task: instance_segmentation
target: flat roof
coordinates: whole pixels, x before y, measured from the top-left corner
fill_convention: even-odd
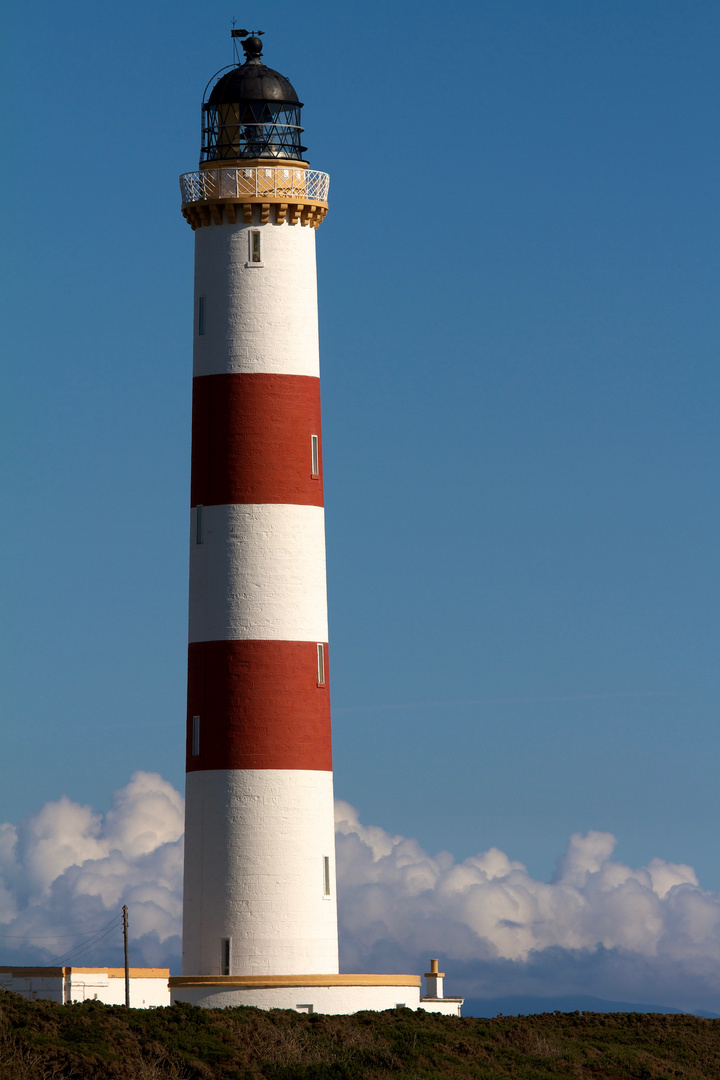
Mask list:
[[[43,976],[48,977],[64,977],[79,974],[103,974],[110,978],[125,978],[125,969],[121,967],[51,967],[35,966],[31,967],[11,966],[0,966],[0,973],[8,973],[14,976],[23,977]],[[169,968],[147,968],[129,967],[130,978],[169,978]]]

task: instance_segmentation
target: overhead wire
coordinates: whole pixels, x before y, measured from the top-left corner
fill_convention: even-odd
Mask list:
[[[77,965],[82,960],[95,952],[96,947],[113,937],[112,931],[107,933],[104,937],[92,942],[85,948],[79,951],[69,953],[55,959],[49,963],[41,966],[48,967]]]
[[[89,934],[101,932],[106,927],[101,927],[96,930],[83,932],[76,932],[72,934],[62,934],[50,933],[42,935],[19,934],[11,935],[0,934],[0,939],[5,940],[9,940],[14,939],[26,941],[56,940],[68,938],[75,938]]]
[[[51,966],[66,965],[72,962],[76,962],[94,951],[96,947],[113,937],[118,927],[113,927],[104,934],[95,938],[86,944],[54,958],[46,964],[40,966]]]
[[[119,922],[118,916],[99,931],[95,932],[87,937],[85,941],[80,942],[63,953],[59,955],[56,959],[76,953],[80,950],[85,951],[87,947],[91,946],[110,935],[116,930]]]
[[[114,933],[116,927],[113,925],[101,933],[93,935],[88,939],[79,942],[55,957],[52,963],[63,957],[73,955],[81,951],[85,952],[87,948],[94,945]]]
[[[69,959],[78,959],[94,949],[98,945],[112,936],[122,924],[122,915],[117,915],[99,930],[92,933],[87,940],[79,943],[65,952],[55,957],[42,966],[55,966]]]

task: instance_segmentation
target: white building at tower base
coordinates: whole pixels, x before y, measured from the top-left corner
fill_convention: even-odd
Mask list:
[[[332,974],[328,975],[269,976],[173,977],[169,980],[172,1003],[183,1002],[209,1008],[252,1006],[263,1009],[290,1009],[303,1013],[349,1014],[361,1011],[381,1011],[403,1007],[460,1017],[463,998],[442,997],[442,975],[439,980],[440,987],[427,975],[428,993],[438,989],[440,996],[421,996],[421,977],[412,975]]]
[[[421,980],[417,976],[360,974],[271,977],[169,977],[169,969],[130,967],[130,1004],[132,1008],[158,1008],[181,1002],[208,1008],[251,1006],[263,1009],[290,1009],[301,1013],[348,1014],[366,1010],[379,1011],[404,1007],[459,1017],[463,998],[442,997],[442,975],[432,972],[426,974],[426,996],[421,998]],[[124,969],[108,967],[9,967],[0,967],[0,989],[9,990],[31,1000],[44,999],[61,1004],[94,1000],[111,1005],[123,1005],[125,1001]]]
[[[94,1000],[110,1005],[125,1005],[125,969],[116,967],[38,966],[1,966],[0,971],[0,988],[20,995],[30,1000],[42,999],[64,1004]],[[130,1003],[131,1008],[157,1008],[171,1005],[168,985],[169,968],[140,968],[130,967],[129,971]]]

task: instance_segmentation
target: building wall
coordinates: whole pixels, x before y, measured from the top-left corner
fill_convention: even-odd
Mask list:
[[[125,1005],[125,988],[124,973],[105,975],[100,974],[94,975],[73,972],[70,978],[70,1000],[77,1001],[96,999],[108,1004]],[[170,1005],[170,993],[168,987],[168,976],[146,978],[140,977],[130,977],[130,1008],[138,1008],[161,1007]]]
[[[39,998],[54,1001],[61,1004],[76,1001],[97,1000],[107,1004],[125,1004],[125,974],[123,968],[16,968],[0,968],[0,987],[19,994],[29,999]],[[170,993],[168,985],[169,969],[156,969],[130,968],[130,1006],[135,1008],[170,1006]]]
[[[464,998],[421,998],[419,1007],[425,1011],[443,1014],[443,1015],[460,1016]]]
[[[198,508],[193,508],[191,518],[189,642],[250,639],[324,642],[328,640],[324,516],[323,507],[291,504],[206,505],[202,509],[203,544],[196,544]]]
[[[0,989],[11,991],[29,999],[39,998],[52,1001],[61,1004],[67,1000],[65,992],[65,979],[61,974],[33,975],[3,967],[0,971]]]
[[[412,1009],[420,1007],[419,989],[417,985],[374,986],[278,987],[265,988],[227,989],[220,987],[184,987],[172,988],[173,1001],[182,1001],[206,1007],[219,1008],[249,1005],[264,1009],[278,1008],[329,1014],[347,1014],[365,1010],[382,1011],[403,1005]]]
[[[188,772],[185,846],[186,872],[184,905],[183,970],[192,975],[221,975],[221,939],[231,937],[231,975],[316,974],[338,972],[332,775],[326,771],[241,769]],[[331,895],[324,896],[324,857],[329,857]]]
[[[403,1007],[456,1016],[460,1015],[462,998],[420,998],[420,988],[415,981],[405,984],[387,985],[379,975],[377,984],[369,983],[373,976],[363,976],[363,984],[322,986],[229,987],[220,985],[190,986],[172,986],[172,1002],[185,1002],[208,1008],[251,1006],[264,1009],[291,1009],[304,1013],[348,1014],[366,1010],[381,1011]]]
[[[195,320],[194,375],[261,372],[319,377],[318,321],[315,250],[315,230],[307,226],[271,223],[266,225],[212,225],[195,231]],[[249,266],[249,232],[250,228],[261,229],[261,266]],[[198,299],[205,295],[205,335],[197,334]]]

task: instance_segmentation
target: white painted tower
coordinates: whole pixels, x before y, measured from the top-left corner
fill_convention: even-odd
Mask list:
[[[171,980],[172,998],[207,1005],[249,1004],[329,1012],[419,1004],[419,976],[339,975],[335,868],[315,245],[315,231],[327,212],[328,175],[310,170],[302,155],[299,100],[289,80],[261,63],[261,38],[241,30],[246,60],[220,75],[203,105],[203,137],[200,170],[181,177],[183,213],[195,232],[195,268],[186,814],[182,976]]]

